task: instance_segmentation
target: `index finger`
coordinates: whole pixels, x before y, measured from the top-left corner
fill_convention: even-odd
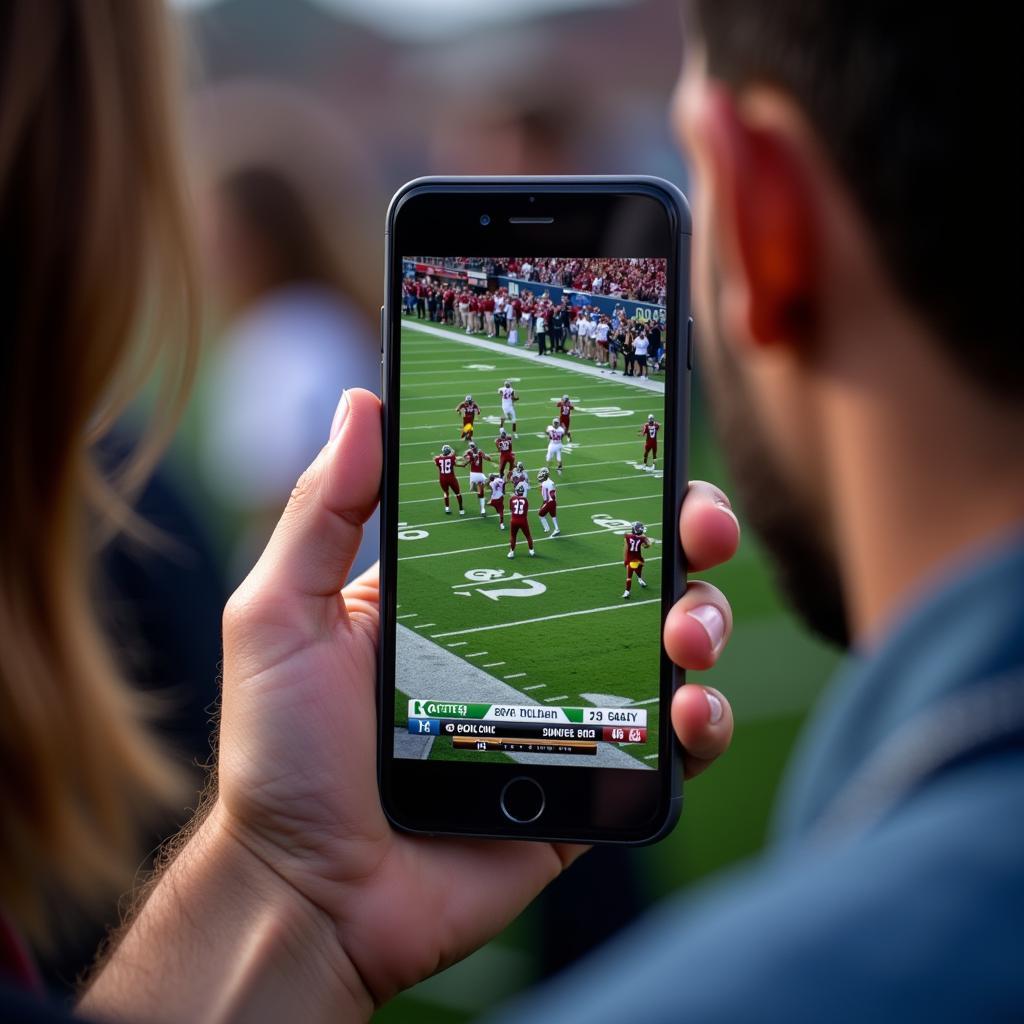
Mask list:
[[[735,553],[739,545],[741,533],[739,523],[724,492],[712,484],[700,480],[691,481],[680,512],[680,538],[689,570],[702,571],[728,561]]]

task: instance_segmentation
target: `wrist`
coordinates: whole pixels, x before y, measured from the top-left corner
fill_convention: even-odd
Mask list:
[[[218,804],[162,875],[144,906],[84,998],[83,1008],[99,1016],[137,1021],[326,1020],[367,1020],[375,1004],[342,946],[334,922],[267,863],[232,824]]]

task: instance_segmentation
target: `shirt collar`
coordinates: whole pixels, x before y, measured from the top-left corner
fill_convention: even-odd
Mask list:
[[[808,722],[791,761],[776,817],[776,837],[782,844],[798,840],[816,821],[843,785],[889,735],[944,697],[981,680],[1024,666],[1024,532],[1017,532],[1010,541],[987,547],[946,567],[918,592],[918,600],[871,653],[852,655],[827,690]]]

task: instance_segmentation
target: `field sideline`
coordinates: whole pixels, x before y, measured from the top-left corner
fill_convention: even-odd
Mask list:
[[[399,623],[537,702],[569,706],[641,704],[648,713],[649,742],[622,748],[648,767],[656,758],[661,566],[661,473],[642,469],[643,440],[637,435],[649,412],[663,419],[663,384],[659,381],[633,383],[569,361],[507,351],[492,343],[466,338],[454,330],[402,320],[402,342],[398,596]],[[507,560],[509,530],[501,533],[493,508],[482,518],[477,497],[468,489],[468,468],[458,470],[467,516],[445,515],[433,457],[446,442],[462,453],[456,405],[470,393],[482,408],[474,440],[495,460],[484,472],[497,471],[498,388],[507,377],[513,379],[520,396],[516,455],[530,472],[530,520],[537,556],[530,559],[521,536],[514,560]],[[543,465],[547,439],[543,432],[557,412],[554,401],[566,392],[577,406],[572,419],[573,442],[566,445],[563,476],[553,475],[558,488],[559,538],[546,538],[536,513],[540,503],[536,472]],[[656,546],[648,549],[646,591],[634,586],[631,600],[623,600],[622,532],[637,518],[645,522]],[[416,680],[399,678],[395,724],[405,723],[407,697],[443,698],[446,694],[418,692]],[[453,756],[449,739],[440,736],[429,757]],[[562,757],[558,763],[587,764],[590,759]],[[485,760],[504,759],[505,755],[489,753]],[[455,755],[477,759],[475,751]]]

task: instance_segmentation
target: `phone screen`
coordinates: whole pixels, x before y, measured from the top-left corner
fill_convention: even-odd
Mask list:
[[[399,427],[394,758],[477,763],[513,763],[653,770],[658,764],[663,559],[674,528],[662,522],[666,340],[678,326],[666,323],[667,260],[640,252],[617,257],[509,255],[403,256],[399,339]]]

